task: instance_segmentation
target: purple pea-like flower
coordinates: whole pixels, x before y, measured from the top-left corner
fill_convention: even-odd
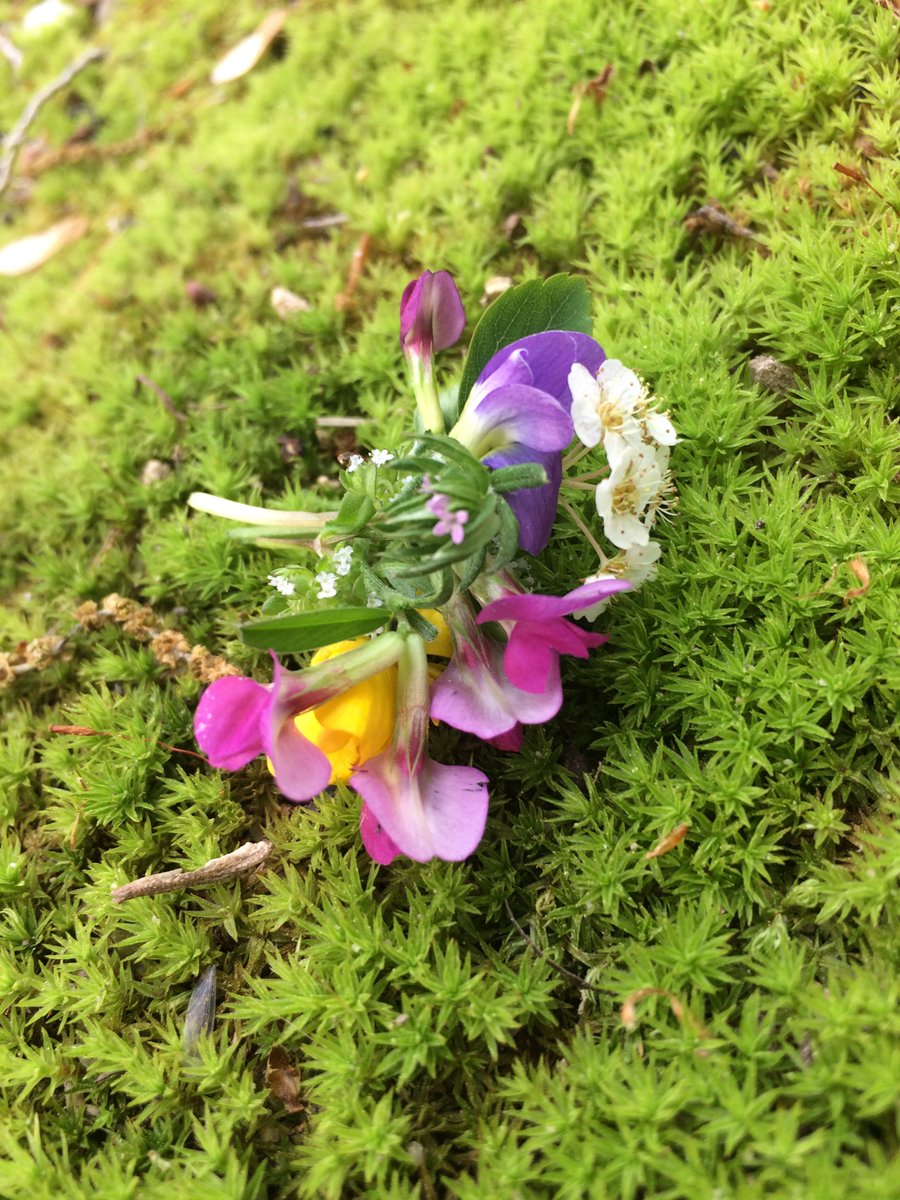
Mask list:
[[[505,496],[519,521],[519,545],[531,554],[538,554],[548,542],[555,517],[562,474],[560,451],[567,447],[574,433],[570,412],[572,401],[568,380],[572,365],[577,362],[594,374],[606,356],[594,338],[576,332],[550,331],[527,336],[503,348],[490,359],[475,383],[452,435],[492,468],[530,462],[544,466],[548,482],[540,487],[511,492]]]
[[[410,282],[403,292],[400,307],[400,343],[405,355],[430,363],[432,355],[455,344],[465,328],[465,313],[461,298],[451,275],[446,271],[425,271],[419,278]]]

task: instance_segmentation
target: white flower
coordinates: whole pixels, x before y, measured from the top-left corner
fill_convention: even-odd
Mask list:
[[[622,579],[631,583],[633,591],[655,576],[657,569],[657,561],[662,553],[660,545],[651,541],[643,546],[633,545],[613,559],[603,561],[601,570],[585,579],[584,584],[611,579]],[[613,597],[608,597],[587,608],[573,613],[574,617],[594,620],[607,606]]]
[[[294,594],[296,590],[295,584],[289,580],[283,577],[274,574],[270,574],[267,581],[269,585],[273,587],[283,596],[290,596]]]
[[[640,424],[634,413],[646,395],[638,377],[618,360],[605,360],[595,378],[580,362],[572,365],[568,380],[573,399],[571,413],[576,434],[586,446],[593,447],[602,440],[608,456],[620,457],[624,444],[639,445],[642,439]]]
[[[337,576],[332,572],[318,572],[315,577],[315,581],[319,584],[319,590],[316,597],[320,599],[332,598],[337,595],[336,584]]]
[[[603,519],[605,536],[618,548],[627,550],[631,546],[647,546],[649,539],[648,525],[652,525],[658,501],[667,485],[666,472],[669,454],[668,448],[664,446],[654,448],[642,444],[639,448],[629,447],[612,467],[611,475],[597,486],[595,499],[599,515]],[[647,526],[639,519],[649,508]]]
[[[333,561],[335,569],[338,575],[345,576],[350,572],[352,565],[353,548],[349,545],[342,545],[333,553]]]
[[[345,470],[349,473],[355,472],[364,462],[364,458],[357,454],[350,454]]]
[[[649,409],[644,419],[644,425],[647,435],[658,444],[669,446],[674,445],[678,440],[676,431],[669,418],[667,413],[662,413]]]
[[[368,608],[378,608],[383,606],[383,600],[373,594],[369,594],[367,597],[366,604]]]
[[[370,461],[376,466],[381,466],[386,464],[394,458],[393,453],[385,449],[376,449],[370,453]]]

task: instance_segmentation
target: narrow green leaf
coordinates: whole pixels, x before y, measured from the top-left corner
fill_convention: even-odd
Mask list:
[[[372,632],[386,621],[385,611],[360,606],[302,613],[273,618],[244,625],[240,629],[241,638],[245,643],[258,648],[283,653],[297,653],[318,648],[324,645]]]
[[[355,533],[364,528],[375,512],[375,506],[367,495],[349,492],[344,495],[336,517],[325,525],[323,532],[327,535],[349,535]]]
[[[526,336],[551,330],[563,330],[590,334],[592,330],[589,293],[583,279],[559,273],[544,281],[534,280],[510,289],[495,300],[486,311],[475,329],[464,368],[459,394],[460,406],[464,403],[478,376],[494,354],[504,347]]]

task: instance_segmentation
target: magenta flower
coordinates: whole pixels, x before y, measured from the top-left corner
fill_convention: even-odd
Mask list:
[[[578,332],[552,331],[527,336],[503,348],[492,357],[476,380],[452,435],[492,468],[533,461],[544,467],[549,481],[543,486],[510,493],[506,496],[519,522],[521,547],[535,555],[547,544],[555,517],[561,476],[561,450],[568,446],[574,433],[570,413],[572,399],[567,376],[576,361],[595,374],[605,357],[596,340]]]
[[[465,313],[461,298],[451,275],[445,271],[425,271],[419,278],[410,282],[403,293],[400,306],[400,340],[402,349],[407,356],[430,361],[433,354],[451,346],[459,339],[465,327]]]
[[[562,597],[508,592],[486,604],[476,618],[477,624],[496,621],[508,628],[508,639],[503,659],[506,675],[513,685],[529,693],[542,694],[549,688],[559,688],[559,655],[565,654],[584,659],[590,649],[606,642],[607,636],[591,633],[565,618],[571,614],[630,587],[629,582],[619,579],[605,579],[582,585]]]
[[[299,672],[287,671],[273,654],[274,674],[270,687],[240,676],[223,677],[209,686],[201,697],[194,719],[195,737],[213,767],[236,771],[261,754],[267,755],[272,763],[277,787],[287,799],[298,802],[311,799],[329,785],[333,767],[326,755],[298,731],[293,718],[338,696],[356,684],[394,665],[403,649],[403,637],[390,632],[344,654]]]
[[[562,691],[558,675],[541,694],[515,686],[504,671],[502,647],[478,629],[471,609],[465,600],[459,598],[444,610],[453,636],[454,654],[448,666],[437,679],[432,690],[431,717],[460,730],[471,733],[504,749],[517,749],[521,741],[521,724],[542,724],[555,716],[562,704]]]
[[[398,678],[398,708],[392,744],[388,750],[366,762],[351,776],[350,784],[364,800],[360,829],[364,844],[376,862],[387,863],[399,852],[420,863],[436,857],[449,861],[459,861],[471,855],[482,838],[488,807],[487,776],[473,767],[441,765],[427,757],[429,721],[427,652],[422,638],[408,634],[399,663]]]

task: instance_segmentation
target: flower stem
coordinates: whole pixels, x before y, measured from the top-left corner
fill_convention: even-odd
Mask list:
[[[312,534],[320,531],[326,523],[337,515],[335,511],[317,513],[302,511],[287,511],[243,504],[202,492],[194,492],[188,498],[188,505],[196,510],[229,520],[262,524],[266,526],[295,530],[299,533],[306,529]]]
[[[583,520],[572,505],[565,500],[561,498],[559,502],[559,506],[564,509],[584,535],[589,543],[597,554],[601,562],[606,561],[606,555],[591,533],[587,526]]]
[[[588,454],[592,448],[582,445],[564,457],[562,463],[562,467],[564,472],[568,470]]]

